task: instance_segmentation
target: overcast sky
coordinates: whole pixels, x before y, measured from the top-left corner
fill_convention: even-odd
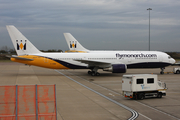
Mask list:
[[[92,50],[148,50],[149,30],[149,13],[148,8],[153,8],[150,12],[151,30],[151,50],[166,51],[176,51],[180,52],[180,0],[0,0],[0,48],[3,46],[7,46],[13,49],[13,46],[5,26],[8,25],[13,25],[19,29],[37,48],[41,50],[56,49],[68,50],[68,47],[64,37],[63,33],[68,32],[72,34],[85,48]]]

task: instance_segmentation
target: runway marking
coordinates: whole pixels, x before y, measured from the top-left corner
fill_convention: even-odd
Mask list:
[[[111,93],[108,94],[114,97],[114,96],[116,96]]]
[[[116,94],[123,96],[123,95],[115,91],[109,89],[100,85],[93,82],[87,80],[81,77],[77,76],[72,73],[69,73],[79,78],[88,82],[90,82],[90,83],[105,89]],[[164,114],[174,118],[180,120],[180,119],[175,116],[171,115],[167,113],[157,109],[145,104],[135,100],[136,102],[140,104],[150,108]],[[150,118],[140,113],[139,114],[148,119],[151,120]]]
[[[61,74],[62,75],[63,75],[73,81],[82,86],[95,93],[101,96],[102,97],[103,97],[112,102],[124,108],[132,113],[132,116],[127,120],[135,120],[138,116],[139,115],[138,112],[137,112],[134,110],[116,101],[98,92],[84,85],[70,77],[57,70],[54,70],[57,72]]]
[[[138,101],[134,101],[140,104],[150,108],[154,110],[162,113],[169,116],[174,118],[178,120],[180,120],[180,119],[174,116],[162,111],[147,105]]]
[[[109,91],[119,95],[122,96],[123,96],[123,95],[119,93],[109,89],[100,85],[87,80],[81,77],[77,76],[72,73],[69,73],[81,79],[91,83],[92,84],[102,88]],[[138,112],[139,114],[149,120],[153,120],[152,119]]]

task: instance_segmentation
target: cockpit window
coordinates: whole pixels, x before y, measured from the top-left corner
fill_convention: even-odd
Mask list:
[[[168,56],[168,59],[171,59],[171,56]]]

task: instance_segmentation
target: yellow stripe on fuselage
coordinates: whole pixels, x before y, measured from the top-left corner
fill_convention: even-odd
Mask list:
[[[14,58],[11,58],[11,61],[22,63],[26,64],[31,65],[42,67],[54,69],[70,69],[57,62],[48,58],[43,57],[39,56],[29,55],[25,55],[23,56],[17,56],[19,57],[31,59],[33,59],[33,61],[22,60]]]

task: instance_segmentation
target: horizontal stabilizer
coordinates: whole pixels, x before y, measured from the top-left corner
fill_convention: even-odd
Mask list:
[[[34,59],[25,58],[23,57],[19,57],[14,55],[10,58],[13,58],[21,60],[29,61],[33,61]]]

